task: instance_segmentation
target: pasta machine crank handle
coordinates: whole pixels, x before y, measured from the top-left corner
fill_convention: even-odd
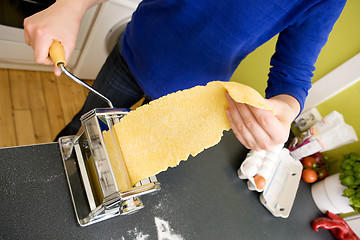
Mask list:
[[[79,84],[83,86],[104,100],[111,107],[109,108],[114,108],[112,103],[108,98],[103,95],[86,83],[68,71],[65,67],[66,63],[65,58],[64,48],[63,47],[59,41],[54,40],[50,48],[49,49],[49,55],[52,60],[56,66],[57,66],[70,78]]]

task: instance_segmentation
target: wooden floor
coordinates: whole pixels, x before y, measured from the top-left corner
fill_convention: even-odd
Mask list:
[[[86,89],[73,81],[63,74],[57,78],[53,73],[47,72],[26,71],[16,70],[0,69],[0,147],[7,147],[52,142],[55,137],[58,133],[72,118],[82,106],[88,93]],[[87,81],[88,84],[92,84],[92,81]]]

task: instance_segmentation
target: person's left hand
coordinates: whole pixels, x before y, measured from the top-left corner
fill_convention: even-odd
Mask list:
[[[289,95],[279,95],[266,100],[269,105],[276,112],[275,116],[271,111],[258,108],[242,103],[237,103],[226,93],[229,107],[226,112],[227,112],[229,122],[237,139],[247,148],[257,151],[264,150],[269,150],[279,144],[283,144],[288,140],[291,124],[300,111],[300,105],[296,99]]]

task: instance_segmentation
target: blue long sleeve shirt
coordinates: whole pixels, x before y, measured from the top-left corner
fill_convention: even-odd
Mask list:
[[[228,81],[241,61],[251,52],[274,36],[279,34],[275,52],[271,59],[271,64],[266,92],[267,98],[280,94],[289,94],[298,100],[302,109],[310,86],[316,60],[347,0],[234,0],[143,0],[139,5],[127,27],[122,40],[122,55],[126,61],[132,73],[145,93],[153,99],[158,98],[169,93],[217,80]]]

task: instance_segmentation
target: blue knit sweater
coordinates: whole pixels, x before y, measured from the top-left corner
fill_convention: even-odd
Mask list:
[[[228,81],[241,61],[251,52],[274,36],[280,33],[274,54],[271,59],[271,65],[266,92],[267,98],[280,94],[290,94],[298,100],[302,109],[310,86],[316,60],[347,0],[232,0],[143,0],[139,5],[126,29],[122,40],[123,47],[121,52],[131,71],[146,94],[154,99],[175,91],[192,87],[196,85],[204,85],[210,81],[219,80]]]

